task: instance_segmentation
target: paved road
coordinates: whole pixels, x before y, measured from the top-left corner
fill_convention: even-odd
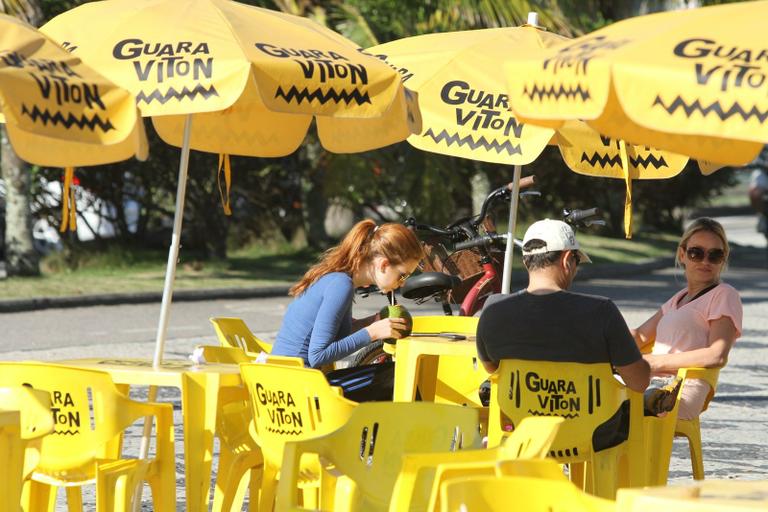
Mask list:
[[[709,478],[768,479],[768,371],[768,271],[765,267],[765,241],[746,228],[743,221],[728,229],[734,241],[754,246],[734,246],[734,263],[724,278],[741,292],[744,305],[744,332],[732,353],[727,367],[722,371],[717,395],[709,410],[702,416],[705,468]],[[48,360],[88,356],[151,356],[153,352],[154,328],[157,321],[157,305],[114,306],[0,315],[3,326],[3,343],[0,347],[0,358],[7,360],[34,359]],[[288,299],[274,299],[217,301],[174,305],[166,354],[170,357],[186,357],[197,343],[215,343],[207,318],[215,315],[243,317],[260,337],[273,339]],[[630,326],[638,325],[675,291],[682,287],[683,279],[678,270],[670,269],[619,279],[595,279],[576,283],[575,290],[608,296],[615,299]],[[687,481],[690,477],[690,466],[685,444],[676,443],[670,476],[673,481]],[[356,309],[358,314],[376,311],[383,303],[383,298],[379,296],[359,300]],[[176,402],[178,415],[178,394],[166,389],[161,396]],[[420,313],[439,312],[435,307],[414,307],[407,305]],[[135,445],[139,431],[133,431],[126,441],[128,447]]]

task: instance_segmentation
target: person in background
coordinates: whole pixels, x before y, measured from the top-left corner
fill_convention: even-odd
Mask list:
[[[422,246],[413,232],[401,224],[388,223],[378,226],[371,219],[356,223],[339,245],[325,252],[318,263],[311,267],[289,291],[295,299],[289,304],[272,350],[273,355],[301,357],[309,367],[317,368],[334,363],[376,340],[401,337],[401,332],[406,330],[406,320],[402,318],[389,318],[379,319],[378,314],[355,320],[352,315],[355,288],[376,285],[381,292],[387,293],[399,288],[416,268],[423,256]],[[349,369],[341,369],[327,375],[329,382],[345,389],[345,396],[353,400],[392,400],[393,363],[372,365],[362,385],[360,373]]]
[[[638,347],[642,349],[653,343],[652,352],[643,356],[650,366],[653,378],[646,394],[646,411],[653,411],[656,406],[648,401],[654,396],[653,390],[669,385],[678,369],[686,367],[722,367],[727,363],[729,352],[741,334],[742,322],[742,305],[738,292],[731,286],[721,281],[721,274],[727,262],[730,250],[724,229],[717,221],[709,218],[700,218],[693,221],[682,235],[676,254],[676,263],[683,268],[687,286],[673,295],[653,316],[632,332]],[[686,380],[682,389],[678,417],[682,419],[692,419],[699,415],[710,391],[709,383],[698,379]],[[672,407],[661,407],[655,412],[662,412]]]
[[[748,166],[753,170],[750,176],[749,193],[750,204],[758,216],[757,231],[763,234],[766,238],[768,251],[768,149],[764,149],[755,161]],[[768,252],[765,253],[768,257]]]
[[[607,298],[576,293],[568,291],[575,277],[579,264],[592,262],[580,246],[571,227],[562,221],[546,219],[532,224],[525,233],[523,244],[523,262],[529,274],[529,283],[526,289],[502,298],[494,297],[495,301],[484,308],[479,320],[477,335],[477,347],[479,359],[490,374],[496,370],[501,359],[514,359],[585,363],[611,363],[628,388],[641,392],[646,389],[649,381],[649,366],[643,359],[623,318],[615,304]]]

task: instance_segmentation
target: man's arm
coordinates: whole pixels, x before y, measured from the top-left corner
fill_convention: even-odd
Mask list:
[[[493,361],[489,355],[484,341],[487,333],[489,320],[485,309],[480,317],[476,334],[476,345],[478,357],[486,371],[490,374],[495,372],[498,369],[499,361]]]
[[[617,366],[616,370],[627,387],[638,392],[643,392],[648,387],[650,380],[650,367],[647,361],[640,359],[633,363],[623,366]]]

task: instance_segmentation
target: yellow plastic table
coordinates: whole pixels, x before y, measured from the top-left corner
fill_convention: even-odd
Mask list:
[[[476,344],[474,340],[464,341],[453,341],[438,337],[409,337],[398,340],[394,345],[384,344],[385,350],[395,357],[395,377],[393,397],[393,401],[405,401],[409,402],[415,400],[417,387],[420,391],[422,400],[431,401],[435,400],[435,392],[437,387],[438,365],[440,356],[457,356],[475,359],[475,364],[481,364],[476,360],[477,356]]]
[[[117,385],[143,385],[176,387],[181,390],[181,400],[183,420],[186,495],[186,510],[193,512],[207,511],[211,484],[211,467],[213,456],[213,447],[219,391],[223,388],[242,386],[238,365],[210,364],[197,365],[187,360],[166,360],[158,370],[153,369],[151,359],[98,359],[57,360],[61,364],[101,370],[109,373]]]
[[[768,510],[768,480],[746,481],[724,480],[704,480],[688,486],[650,487],[641,489],[620,489],[617,494],[616,509],[625,512],[644,512],[648,510],[669,510],[677,512],[751,512]]]

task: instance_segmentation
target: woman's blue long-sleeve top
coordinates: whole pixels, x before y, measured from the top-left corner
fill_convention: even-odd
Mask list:
[[[333,272],[323,276],[310,286],[289,305],[273,346],[272,355],[300,357],[311,367],[317,367],[334,362],[347,356],[370,343],[371,339],[366,329],[361,329],[351,334],[352,312],[354,289],[351,277],[345,273]]]

